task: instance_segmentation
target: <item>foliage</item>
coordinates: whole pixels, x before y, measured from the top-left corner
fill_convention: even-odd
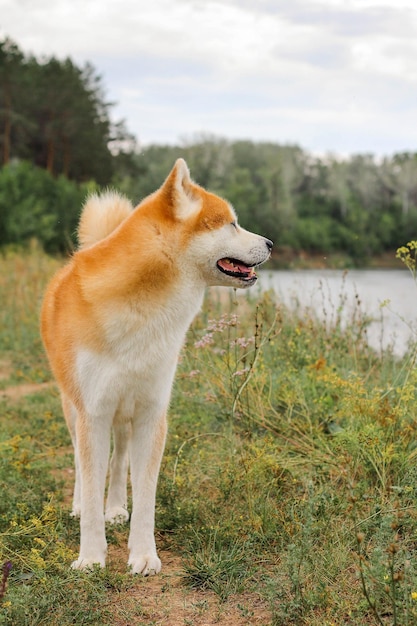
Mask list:
[[[63,252],[73,249],[75,244],[75,232],[81,207],[87,194],[95,190],[97,185],[93,182],[78,185],[63,176],[55,179],[45,170],[31,165],[25,161],[20,163],[12,163],[0,169],[0,242],[5,246],[26,244],[32,240],[38,240],[48,252]]]

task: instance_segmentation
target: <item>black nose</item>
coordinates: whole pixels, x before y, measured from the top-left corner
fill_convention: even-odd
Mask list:
[[[269,250],[271,250],[273,246],[273,242],[270,240],[266,238],[264,238],[266,244]]]

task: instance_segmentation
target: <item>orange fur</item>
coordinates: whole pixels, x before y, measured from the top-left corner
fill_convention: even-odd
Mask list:
[[[90,197],[83,209],[78,230],[78,237],[80,246],[84,248],[93,245],[106,237],[118,227],[130,214],[134,210],[130,201],[115,192],[108,191],[105,195],[99,196],[95,194]]]

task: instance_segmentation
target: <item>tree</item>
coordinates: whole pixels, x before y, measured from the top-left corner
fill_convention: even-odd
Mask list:
[[[114,171],[114,162],[110,144],[114,139],[120,145],[133,142],[123,123],[112,123],[109,114],[111,106],[106,100],[100,77],[89,63],[82,70],[69,59],[62,61],[52,58],[40,61],[32,56],[27,58],[9,38],[0,43],[0,141],[3,165],[10,162],[12,158],[27,159],[56,176],[63,174],[69,178],[81,181],[93,179],[102,184],[109,184]]]
[[[23,56],[15,44],[7,37],[4,41],[0,41],[0,121],[2,130],[0,137],[2,152],[2,161],[4,165],[10,162],[12,151],[12,134],[15,126],[21,116],[19,115],[17,103],[21,96],[22,92],[22,76],[19,70],[22,66]]]
[[[393,166],[396,177],[396,193],[401,205],[403,216],[407,216],[411,209],[417,209],[417,154],[403,153],[394,156],[393,162]]]
[[[31,113],[36,122],[36,132],[31,135],[30,147],[35,163],[53,175],[63,174],[68,177],[81,181],[93,178],[103,184],[110,181],[113,172],[112,165],[112,156],[108,147],[111,126],[108,113],[108,106],[102,99],[100,79],[89,64],[82,71],[68,59],[62,62],[52,58],[40,65],[34,58],[30,62],[30,79],[36,86],[33,90],[35,97],[29,105],[32,109]]]

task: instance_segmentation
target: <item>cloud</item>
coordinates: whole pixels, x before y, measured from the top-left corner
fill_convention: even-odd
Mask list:
[[[134,0],[38,0],[0,0],[0,35],[10,35],[23,50],[39,55],[71,56],[78,64],[91,61],[103,79],[110,100],[117,102],[114,114],[126,118],[128,126],[144,142],[175,141],[179,137],[203,130],[224,136],[296,142],[312,150],[389,151],[415,148],[417,138],[411,115],[417,96],[417,10],[413,0],[284,0],[155,0],[141,4]]]

